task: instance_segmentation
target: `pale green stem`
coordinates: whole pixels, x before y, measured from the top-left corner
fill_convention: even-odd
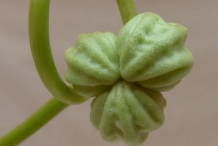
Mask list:
[[[135,8],[134,0],[117,0],[117,2],[120,12],[122,18],[123,24],[125,24],[132,18],[137,15],[136,6]]]
[[[55,65],[50,47],[49,30],[49,12],[50,0],[32,0],[30,1],[29,22],[29,30],[30,44],[33,58],[39,75],[42,81],[46,87],[52,94],[53,96],[57,98],[61,101],[68,104],[76,104],[81,103],[87,100],[87,99],[83,97],[78,95],[70,88],[66,85],[59,75]]]
[[[0,146],[16,146],[24,140],[30,136],[38,130],[53,118],[59,113],[67,107],[68,107],[68,104],[66,104],[54,98],[53,98],[49,101],[37,111],[28,118],[23,122],[11,131],[2,137],[0,139]]]

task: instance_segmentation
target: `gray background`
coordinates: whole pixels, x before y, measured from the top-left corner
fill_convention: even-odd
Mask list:
[[[147,140],[143,145],[152,146],[162,145],[163,146],[218,146],[218,97],[217,99],[218,76],[218,0],[182,0],[178,1],[166,0],[135,0],[136,5],[139,13],[149,11],[157,13],[166,21],[179,23],[184,25],[189,29],[186,45],[194,55],[195,60],[194,67],[191,73],[173,90],[163,94],[168,102],[165,112],[166,120],[163,126],[159,129],[151,133]],[[1,0],[0,3],[0,135],[4,134],[26,118],[48,100],[52,95],[47,91],[37,75],[31,56],[28,39],[28,14],[29,0]],[[68,48],[74,45],[78,35],[83,32],[106,31],[111,31],[117,34],[122,25],[117,5],[115,0],[52,0],[51,5],[51,16],[50,23],[51,45],[56,64],[61,75],[63,78],[66,67],[64,59],[64,51]],[[125,146],[122,142],[110,144],[102,140],[98,131],[93,128],[89,120],[90,106],[91,100],[83,104],[69,107],[44,127],[27,140],[19,145],[24,146],[73,146],[97,146],[103,145],[106,146]]]

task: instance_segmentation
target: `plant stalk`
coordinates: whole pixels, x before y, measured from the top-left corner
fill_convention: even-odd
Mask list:
[[[0,138],[0,146],[15,146],[17,145],[30,136],[37,131],[64,109],[70,105],[64,103],[60,101],[55,98],[53,98],[46,103],[39,109],[33,114],[19,125],[11,131]]]
[[[135,16],[137,15],[136,6],[135,8],[134,0],[117,0],[117,2],[120,12],[122,18],[123,24],[125,24],[131,19]]]
[[[30,2],[29,17],[29,34],[31,50],[33,59],[34,59],[35,65],[39,75],[42,81],[46,87],[54,97],[55,97],[61,101],[68,104],[75,104],[82,103],[88,99],[86,98],[78,95],[71,89],[73,88],[68,87],[61,78],[56,68],[53,58],[50,45],[49,32],[49,12],[50,0],[31,0]]]

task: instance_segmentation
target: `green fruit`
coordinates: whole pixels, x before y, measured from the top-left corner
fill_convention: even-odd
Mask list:
[[[132,145],[138,145],[142,143],[148,137],[148,133],[158,128],[163,124],[164,120],[163,108],[166,106],[166,101],[163,97],[161,93],[146,89],[143,88],[138,85],[133,84],[125,81],[121,81],[112,86],[112,88],[99,94],[93,101],[91,105],[91,113],[90,118],[92,123],[95,128],[99,130],[103,138],[108,141],[116,141],[120,139],[126,143]]]
[[[187,34],[187,29],[183,26],[178,24],[172,23],[165,23],[161,17],[153,13],[144,13],[138,15],[129,21],[120,31],[118,36],[117,47],[119,55],[120,61],[120,72],[123,79],[129,82],[136,82],[141,85],[141,86],[159,91],[167,91],[174,87],[182,78],[190,72],[193,64],[193,57],[189,50],[184,46]]]
[[[82,34],[80,35],[78,40],[76,46],[73,48],[68,49],[65,54],[65,59],[68,65],[68,69],[65,75],[66,80],[71,83],[74,84],[89,86],[106,85],[110,85],[117,81],[120,77],[118,66],[118,56],[115,49],[116,37],[113,33],[108,32],[106,33],[96,32],[92,34]]]
[[[173,23],[167,23],[159,16],[153,13],[144,13],[138,15],[127,22],[120,31],[117,38],[113,33],[108,32],[104,33],[98,32],[91,34],[81,34],[75,47],[71,48],[66,51],[65,58],[68,65],[68,69],[65,76],[66,80],[73,85],[73,90],[78,94],[87,97],[95,97],[91,105],[91,113],[90,118],[94,127],[99,130],[103,138],[108,141],[114,141],[121,140],[130,145],[138,145],[144,142],[150,132],[160,127],[164,121],[164,115],[163,110],[166,105],[166,101],[160,92],[169,90],[176,86],[181,80],[191,69],[193,65],[193,57],[190,51],[184,45],[187,34],[187,29],[181,25]]]

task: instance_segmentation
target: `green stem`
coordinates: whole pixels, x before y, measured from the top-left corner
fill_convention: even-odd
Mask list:
[[[55,66],[50,46],[49,31],[49,12],[50,0],[32,0],[30,1],[29,22],[29,30],[30,44],[33,58],[39,75],[42,81],[46,87],[51,93],[54,97],[58,98],[61,101],[68,104],[76,104],[81,103],[87,100],[87,99],[83,97],[76,94],[72,89],[73,88],[68,87],[61,78]]]
[[[37,111],[22,123],[19,125],[14,129],[2,137],[0,139],[0,146],[13,146],[17,145],[30,136],[38,130],[53,118],[59,113],[67,107],[68,107],[68,104],[66,104],[54,98],[53,98],[49,101]]]
[[[123,24],[125,24],[132,18],[137,15],[136,6],[135,8],[134,0],[117,0],[117,2],[120,12],[122,18]]]

